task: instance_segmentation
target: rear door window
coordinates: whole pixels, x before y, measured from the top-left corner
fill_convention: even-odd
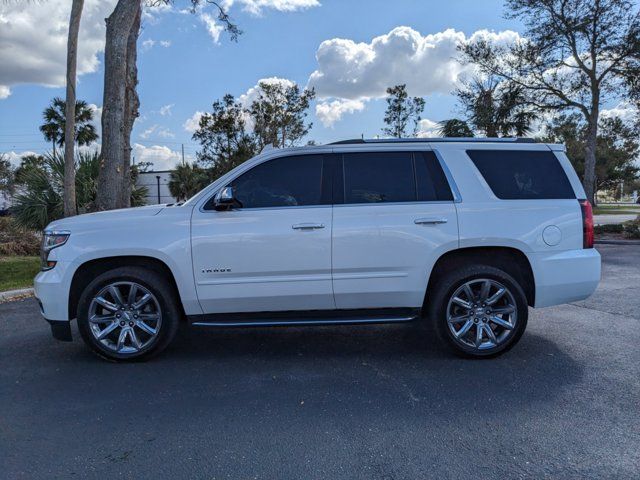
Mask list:
[[[437,158],[433,152],[428,151],[420,152],[370,152],[348,153],[343,155],[344,193],[344,204],[376,203],[446,201],[452,201],[453,197],[448,182]],[[336,202],[340,204],[342,199],[338,197]]]
[[[416,187],[411,152],[364,152],[344,154],[344,170],[345,204],[404,202],[416,201]]]
[[[576,197],[572,187],[563,169],[555,155],[550,151],[500,150],[467,150],[468,155],[493,192],[498,198],[508,200],[531,199],[572,199]]]

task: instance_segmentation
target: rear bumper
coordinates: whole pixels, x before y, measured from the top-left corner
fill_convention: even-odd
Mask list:
[[[585,299],[594,293],[599,283],[601,275],[601,258],[596,249],[581,249],[551,253],[539,253],[529,254],[536,283],[535,304],[536,308],[563,304]]]

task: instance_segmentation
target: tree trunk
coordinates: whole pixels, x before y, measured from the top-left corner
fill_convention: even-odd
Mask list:
[[[119,0],[113,12],[106,20],[105,67],[103,107],[102,120],[102,156],[99,173],[96,203],[99,210],[105,210],[124,207],[122,200],[124,196],[125,184],[123,156],[129,140],[126,136],[127,103],[126,99],[127,62],[128,56],[127,52],[130,34],[134,25],[139,18],[138,13],[141,7],[141,0]]]
[[[124,141],[123,139],[124,146],[122,159],[123,165],[123,182],[122,197],[120,202],[122,207],[131,207],[131,153],[132,149],[130,140],[134,122],[139,115],[139,99],[136,89],[138,81],[137,60],[137,42],[140,30],[141,12],[141,3],[136,15],[136,18],[129,33],[127,44],[125,96]]]
[[[585,164],[583,182],[583,186],[588,200],[595,206],[595,180],[596,152],[596,145],[598,130],[598,120],[599,112],[597,104],[592,110],[590,117],[588,118],[587,133],[585,152]]]
[[[64,179],[63,183],[64,189],[63,195],[64,215],[66,217],[72,216],[77,214],[75,183],[75,160],[74,156],[75,136],[76,77],[77,57],[77,48],[80,23],[84,0],[73,0],[71,10],[68,38],[67,51],[66,94],[65,123],[64,174]]]

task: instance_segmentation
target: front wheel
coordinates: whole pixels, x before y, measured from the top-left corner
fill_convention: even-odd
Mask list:
[[[115,361],[147,359],[163,350],[175,336],[181,314],[177,306],[177,298],[164,277],[152,270],[139,267],[121,267],[101,274],[86,287],[81,296],[78,307],[78,327],[84,341],[94,352],[103,358]]]
[[[439,337],[455,353],[468,357],[493,357],[509,350],[520,338],[525,330],[528,318],[528,307],[526,297],[520,285],[507,273],[497,268],[483,265],[474,265],[446,274],[440,279],[431,299],[430,317],[434,323]]]

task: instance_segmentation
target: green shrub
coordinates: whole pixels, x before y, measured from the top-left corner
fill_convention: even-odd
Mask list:
[[[626,238],[633,239],[640,239],[640,215],[636,220],[628,221],[630,222],[625,222],[624,227],[624,233]]]
[[[623,233],[624,229],[623,224],[606,224],[604,225],[598,225],[594,227],[594,231],[596,234],[617,233]]]

